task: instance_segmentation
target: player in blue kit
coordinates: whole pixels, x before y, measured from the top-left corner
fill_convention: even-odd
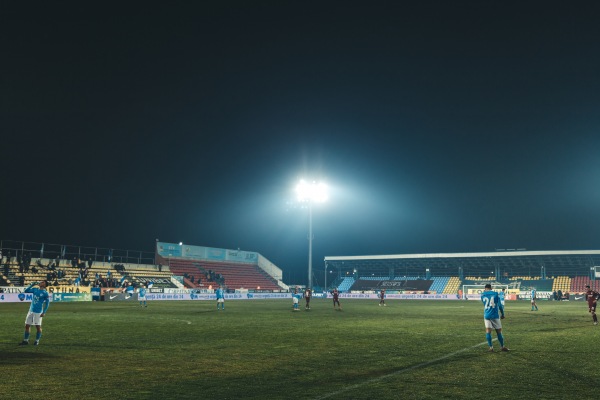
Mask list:
[[[224,309],[224,291],[222,287],[220,285],[219,288],[215,291],[217,302],[217,310],[219,310],[219,304],[221,304],[221,307],[223,311]]]
[[[138,290],[138,298],[141,307],[147,307],[146,298],[146,294],[147,290],[142,284]]]
[[[492,290],[491,284],[486,284],[483,292],[481,296],[481,299],[484,305],[484,320],[486,331],[486,339],[489,346],[489,351],[492,352],[494,351],[492,343],[492,329],[496,330],[498,341],[501,346],[501,351],[509,352],[509,349],[504,346],[504,338],[502,334],[502,326],[500,320],[505,318],[504,312],[504,308],[500,301],[498,293]]]
[[[35,325],[37,330],[36,338],[34,344],[36,346],[38,345],[42,335],[42,319],[45,315],[49,306],[49,295],[46,290],[47,284],[47,281],[35,282],[27,287],[24,292],[33,294],[30,308],[25,321],[25,331],[23,340],[20,345],[29,345],[30,329],[30,325]],[[35,284],[39,286],[39,288],[34,288]]]
[[[135,288],[134,290],[133,282],[129,283],[127,283],[127,285],[125,289],[126,297],[126,299],[128,299],[133,296],[134,292]]]
[[[293,309],[293,311],[299,311],[299,302],[302,297],[302,294],[298,292],[298,288],[295,288],[294,293],[292,293]]]
[[[505,305],[505,288],[502,288],[501,292],[499,292],[500,303],[502,306],[503,308]]]
[[[536,302],[536,289],[534,288],[532,288],[531,293],[531,311],[538,311],[538,308]]]

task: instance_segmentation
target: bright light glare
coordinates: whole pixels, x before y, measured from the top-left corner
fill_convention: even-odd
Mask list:
[[[322,182],[315,182],[309,183],[303,180],[301,180],[296,187],[296,192],[298,201],[303,202],[324,202],[328,200],[327,186]]]

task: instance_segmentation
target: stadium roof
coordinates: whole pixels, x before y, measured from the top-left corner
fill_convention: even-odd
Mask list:
[[[459,270],[466,275],[484,275],[489,274],[493,271],[506,276],[525,275],[530,276],[549,275],[566,275],[570,276],[583,275],[588,275],[594,266],[600,266],[600,250],[569,250],[547,251],[508,250],[502,251],[471,253],[438,253],[416,254],[377,255],[361,256],[327,256],[324,260],[327,268],[348,269],[358,269],[360,273],[366,273],[388,275],[390,268],[395,268],[395,275],[421,275],[427,268],[434,276],[450,276],[459,275]],[[541,268],[545,268],[543,275]]]

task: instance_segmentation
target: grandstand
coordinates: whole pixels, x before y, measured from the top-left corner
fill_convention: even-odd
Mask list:
[[[282,271],[258,253],[236,250],[212,248],[197,246],[157,242],[156,249],[156,263],[168,266],[173,274],[183,276],[184,285],[189,288],[214,288],[218,285],[223,285],[229,290],[276,291],[287,290],[287,286],[281,281]]]
[[[458,293],[463,284],[478,284],[491,283],[506,284],[515,291],[525,291],[534,287],[540,292],[581,293],[585,291],[585,285],[589,285],[596,290],[600,290],[600,250],[564,251],[540,251],[513,250],[482,253],[447,253],[325,257],[326,272],[337,272],[337,278],[333,283],[342,291],[363,291],[378,290],[384,285],[393,285],[393,281],[421,280],[423,284],[404,284],[408,287],[420,286],[422,292],[451,294]]]
[[[247,289],[273,291],[277,291],[281,290],[274,279],[263,272],[255,264],[220,262],[201,260],[169,259],[161,260],[168,265],[172,273],[176,275],[184,276],[184,282],[186,287],[195,288],[215,288],[219,285],[223,285],[230,289]],[[192,276],[194,277],[194,282],[190,281]]]
[[[259,253],[161,242],[156,242],[155,253],[151,255],[140,251],[85,248],[76,246],[0,241],[3,252],[0,287],[21,286],[47,278],[49,266],[54,262],[54,268],[61,271],[69,285],[73,285],[79,274],[78,268],[73,268],[73,261],[87,265],[88,275],[81,285],[92,285],[100,277],[102,287],[118,287],[124,280],[142,284],[153,282],[155,288],[213,289],[222,284],[229,290],[268,291],[285,291],[289,289],[282,281],[282,271]],[[383,287],[393,291],[457,294],[465,284],[476,285],[487,283],[506,284],[511,290],[524,292],[534,287],[541,293],[559,292],[572,294],[585,292],[585,284],[600,291],[600,250],[566,251],[533,251],[520,250],[482,253],[447,253],[325,257],[326,273],[336,277],[326,290],[336,287],[342,292],[378,291]],[[32,253],[40,256],[29,260],[30,268],[23,268],[22,255]]]
[[[0,287],[25,286],[35,281],[50,280],[50,286],[59,286],[58,282],[54,284],[55,278],[48,279],[56,271],[61,279],[60,286],[70,286],[69,290],[80,287],[98,286],[116,288],[121,286],[125,280],[138,284],[146,284],[152,282],[154,288],[172,288],[213,289],[221,283],[229,290],[270,291],[286,291],[287,287],[282,281],[282,271],[259,253],[157,242],[155,253],[151,255],[138,251],[105,249],[63,245],[53,245],[23,242],[0,241],[0,247],[3,251],[2,265],[0,277]],[[80,273],[85,270],[85,277]]]

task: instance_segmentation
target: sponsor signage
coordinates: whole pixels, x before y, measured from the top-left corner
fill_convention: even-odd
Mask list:
[[[408,299],[431,300],[459,300],[458,295],[454,294],[387,294],[386,292],[385,298],[387,299],[410,300]],[[342,293],[338,296],[341,298],[348,299],[379,299],[379,294],[371,293],[362,293],[358,294],[352,293]],[[333,298],[332,293],[328,293],[326,298]]]
[[[29,293],[0,293],[0,302],[31,302],[33,294]]]
[[[190,294],[177,294],[157,293],[147,293],[145,298],[149,301],[160,300],[194,300],[190,298]]]
[[[553,295],[553,293],[549,291],[536,291],[536,300],[546,300],[550,299]],[[520,300],[521,299],[531,299],[531,291],[520,291],[518,295]]]
[[[198,260],[229,261],[258,264],[258,253],[239,250],[235,250],[227,249],[188,245],[184,244],[181,245],[172,243],[158,242],[157,245],[157,253],[164,258],[175,257],[181,257]]]
[[[91,293],[55,293],[51,295],[53,302],[64,302],[85,301],[91,301],[92,297]]]
[[[21,287],[9,286],[11,287],[0,287],[2,288],[4,293],[23,293],[26,287],[25,286]]]
[[[291,293],[247,293],[243,295],[245,295],[247,299],[274,299],[291,298]]]
[[[137,293],[132,294],[124,293],[105,293],[104,297],[104,301],[137,301],[138,297]]]
[[[140,283],[146,285],[150,283],[151,281],[154,285],[158,284],[165,285],[171,285],[171,281],[170,278],[158,277],[152,277],[146,276],[144,277],[137,277],[136,280]]]
[[[201,293],[193,291],[189,291],[185,293],[148,293],[146,296],[147,300],[178,300],[211,301],[216,301],[216,295],[213,293]],[[224,295],[225,300],[241,300],[264,299],[280,299],[291,298],[291,293],[228,293]]]

